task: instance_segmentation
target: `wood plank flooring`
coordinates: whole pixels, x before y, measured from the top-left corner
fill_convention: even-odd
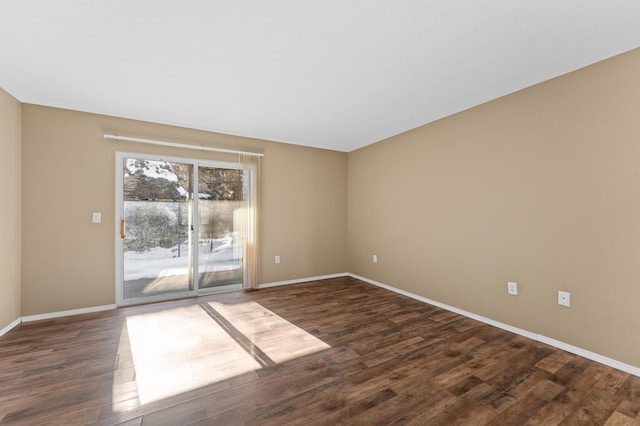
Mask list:
[[[357,425],[465,425],[640,425],[640,378],[351,278],[340,278],[248,292],[236,292],[22,324],[0,338],[0,424],[39,425],[113,424],[136,425],[276,425],[293,424],[318,425],[352,424]]]

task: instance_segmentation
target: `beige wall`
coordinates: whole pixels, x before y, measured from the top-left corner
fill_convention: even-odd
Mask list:
[[[640,298],[640,78],[640,48],[630,52],[414,130],[349,154],[348,174],[349,190],[349,269],[353,273],[499,321],[571,344],[640,367],[640,316],[637,311]],[[557,290],[571,291],[572,307],[557,306]],[[506,295],[507,280],[517,281],[521,293],[516,297]],[[379,264],[372,264],[371,255],[378,254]]]
[[[21,256],[21,125],[21,104],[6,92],[0,88],[0,158],[2,162],[0,169],[0,182],[2,182],[2,208],[0,208],[0,223],[3,227],[2,236],[0,240],[0,330],[21,317],[21,290],[20,286]]]
[[[22,315],[32,315],[115,303],[115,151],[151,153],[193,158],[237,160],[236,156],[103,140],[103,133],[117,133],[125,135],[236,149],[256,150],[265,154],[262,171],[262,283],[346,272],[346,193],[347,153],[307,148],[72,111],[32,105],[23,105],[23,256]],[[92,211],[102,212],[102,224],[91,224]],[[282,256],[282,263],[274,265],[274,255]]]
[[[212,154],[103,140],[104,132],[263,152],[262,283],[349,271],[484,316],[581,347],[640,367],[640,319],[636,313],[640,292],[640,122],[637,118],[640,108],[640,50],[636,50],[348,154],[346,154],[39,106],[21,105],[0,91],[2,158],[15,158],[13,163],[2,168],[2,181],[9,182],[9,197],[15,208],[2,210],[2,223],[15,224],[11,238],[0,242],[3,280],[0,284],[0,327],[22,316],[114,303],[115,188],[115,150],[213,159]],[[564,308],[555,304],[558,289],[572,292],[572,308]],[[520,296],[506,295],[506,281],[518,281]],[[103,212],[103,224],[91,224],[91,211]],[[20,309],[20,246],[22,242],[22,313]],[[20,179],[20,123],[22,119],[22,184]],[[22,241],[20,236],[20,189],[22,185]],[[280,265],[273,264],[275,254],[283,257]],[[373,253],[379,256],[379,264],[371,263]]]

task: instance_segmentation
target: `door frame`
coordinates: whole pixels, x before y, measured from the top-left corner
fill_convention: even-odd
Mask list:
[[[237,290],[244,288],[244,283],[200,289],[198,284],[199,260],[198,238],[200,227],[198,190],[198,175],[200,166],[206,167],[245,170],[239,162],[234,162],[210,160],[188,157],[179,157],[154,154],[115,151],[115,256],[115,270],[116,305],[123,306],[192,297],[202,294],[208,294],[222,291]],[[193,168],[193,196],[192,221],[193,225],[192,236],[192,243],[195,247],[191,247],[191,273],[193,277],[193,286],[192,290],[153,296],[129,299],[124,299],[124,253],[123,240],[120,235],[120,227],[121,221],[124,217],[124,183],[123,162],[125,158],[133,158],[142,160],[176,162],[176,163],[191,164]],[[252,178],[250,184],[250,190],[257,190],[251,187],[255,185]],[[246,277],[243,272],[243,282]]]

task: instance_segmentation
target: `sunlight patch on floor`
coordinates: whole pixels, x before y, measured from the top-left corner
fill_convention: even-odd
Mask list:
[[[149,403],[190,391],[265,367],[329,348],[329,345],[255,302],[228,303],[216,302],[206,302],[201,305],[193,305],[128,316],[121,337],[117,373],[113,385],[113,401],[120,411],[127,411]]]
[[[243,335],[247,337],[250,341],[275,363],[279,363],[330,348],[331,347],[319,339],[257,303],[249,301],[235,304],[229,304],[215,301],[207,302],[209,306],[219,313]]]
[[[128,317],[126,323],[136,375],[136,380],[140,404],[144,404],[185,392],[242,374],[260,368],[260,364],[248,354],[219,326],[197,304],[163,311]]]

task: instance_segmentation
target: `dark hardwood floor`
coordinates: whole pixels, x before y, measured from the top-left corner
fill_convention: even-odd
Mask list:
[[[640,378],[525,338],[376,287],[349,277],[246,292],[236,292],[22,324],[0,338],[0,424],[30,424],[271,425],[298,424],[531,425],[582,424],[640,425]]]

